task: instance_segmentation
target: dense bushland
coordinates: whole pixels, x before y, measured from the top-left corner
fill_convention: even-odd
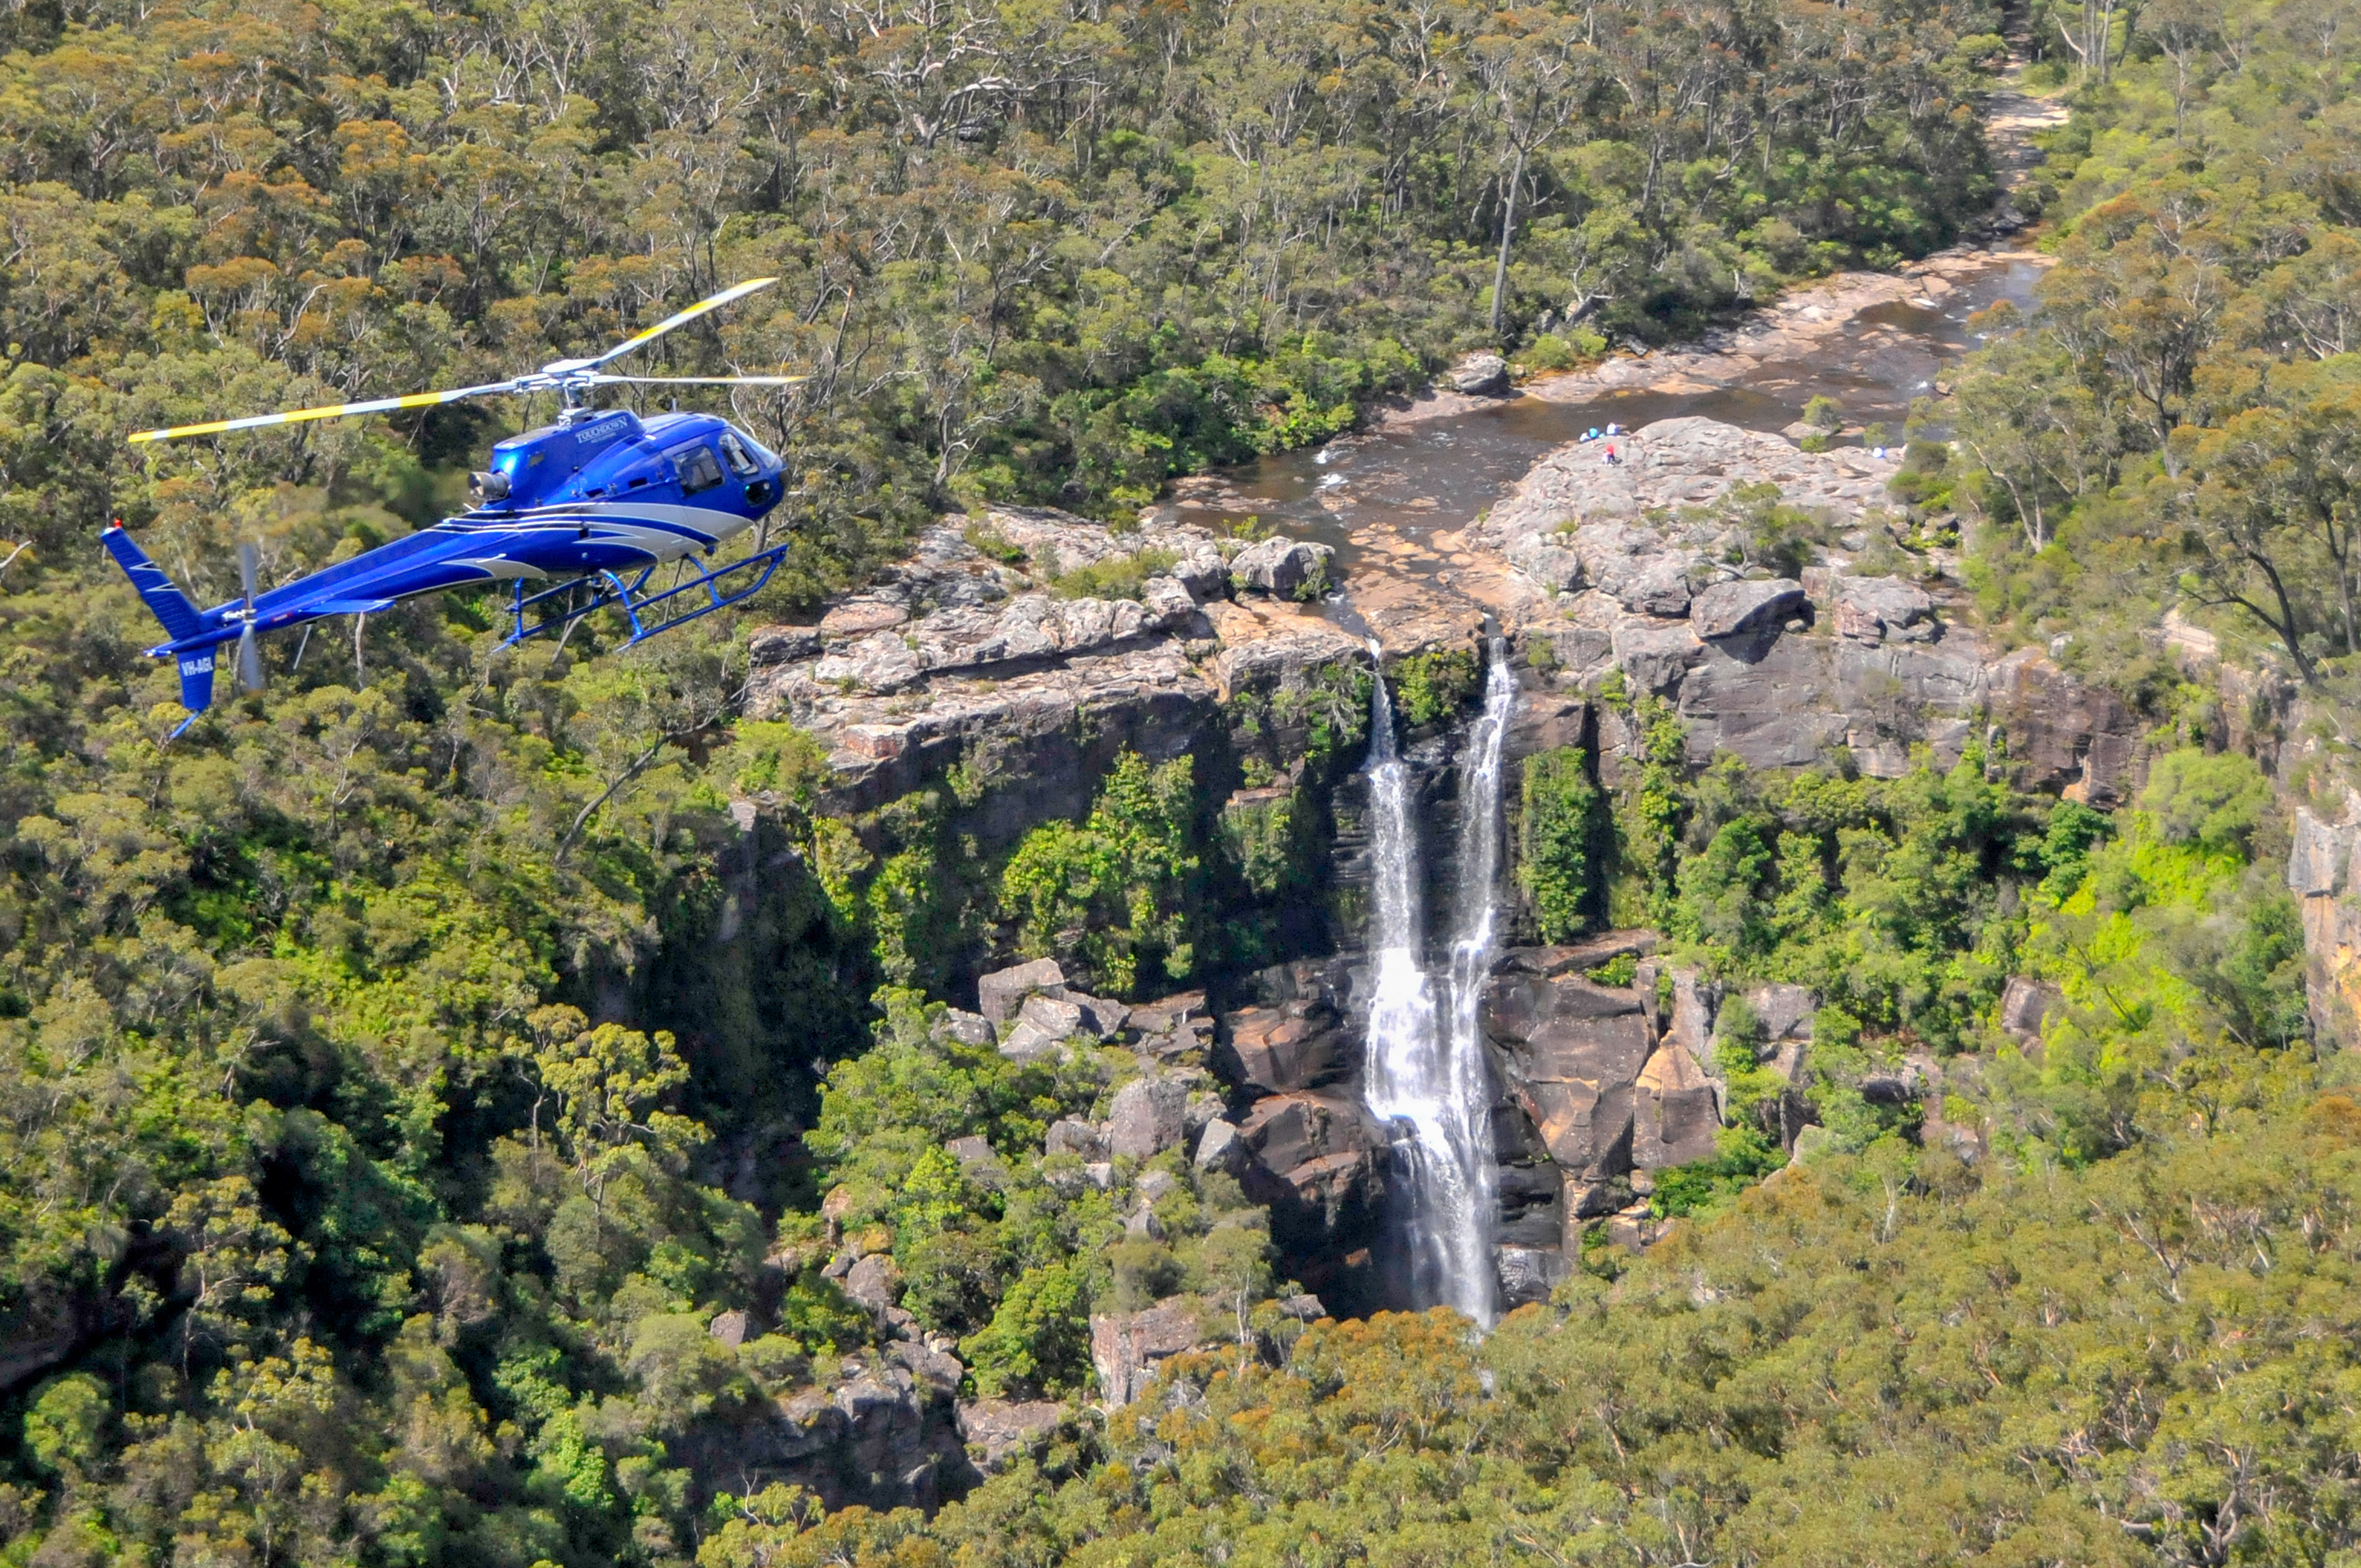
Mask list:
[[[1279,806],[1216,831],[1142,769],[972,883],[940,800],[856,825],[813,815],[810,743],[733,718],[744,653],[726,624],[610,658],[592,630],[560,657],[493,657],[487,605],[444,599],[273,652],[274,684],[166,748],[170,680],[137,653],[152,632],[93,542],[121,514],[199,598],[225,595],[234,540],[255,536],[280,578],[431,518],[467,455],[535,409],[448,410],[418,423],[313,427],[135,457],[126,430],[183,418],[465,382],[608,343],[715,283],[775,271],[781,290],[666,346],[653,369],[810,367],[807,390],[738,411],[794,461],[795,601],[853,581],[921,515],[983,498],[1045,499],[1115,513],[1181,469],[1324,436],[1465,346],[1522,345],[1538,362],[1674,332],[1798,274],[1944,243],[1988,185],[1968,98],[1993,56],[1996,13],[1971,5],[1372,6],[1323,3],[1147,7],[23,5],[0,17],[0,1553],[12,1563],[613,1563],[1462,1556],[1579,1561],[2323,1561],[2351,1548],[2341,1406],[2352,1111],[2312,1082],[2267,795],[2250,768],[2194,751],[2114,822],[2011,794],[2002,756],[1899,780],[1683,778],[1658,747],[1601,847],[1576,765],[1531,800],[1560,929],[1622,900],[1730,981],[1792,977],[1823,988],[1830,1159],[1741,1199],[1750,1150],[1687,1190],[1704,1222],[1618,1281],[1587,1276],[1479,1350],[1433,1320],[1298,1332],[1252,1304],[1276,1283],[1257,1214],[1218,1182],[1168,1169],[1157,1237],[1134,1237],[1039,1136],[1120,1087],[1114,1057],[1022,1069],[936,1034],[909,992],[947,931],[1054,948],[1117,984],[1202,972],[1211,888],[1287,886],[1301,830]],[[2328,680],[2352,650],[2341,451],[2351,35],[2332,5],[2142,16],[2067,138],[2070,248],[2035,329],[1962,384],[1960,455],[1916,462],[1920,495],[1981,504],[1993,608],[2017,619],[2247,601],[2303,672]],[[841,1186],[849,1223],[897,1260],[925,1326],[959,1337],[983,1389],[1071,1391],[1087,1310],[1184,1289],[1231,1308],[1247,1342],[1045,1475],[1021,1468],[929,1526],[765,1497],[699,1506],[678,1453],[828,1373],[874,1330],[819,1272],[818,1193]],[[1980,1171],[1916,1151],[1905,1117],[1847,1098],[1843,1068],[1918,1046],[1991,1052],[1982,1097],[1942,1110],[1996,1150]],[[2058,982],[2070,1004],[2038,1057],[1999,1049],[1987,1014],[2012,965]],[[1428,666],[1404,690],[1421,722],[1447,714],[1466,672]],[[1314,696],[1325,758],[1357,736],[1358,691]],[[732,1352],[703,1332],[714,1310],[758,1304],[771,1330]],[[748,792],[774,801],[759,862],[721,806]],[[963,1135],[992,1143],[990,1180],[939,1157]],[[2193,700],[2169,741],[2221,737]]]

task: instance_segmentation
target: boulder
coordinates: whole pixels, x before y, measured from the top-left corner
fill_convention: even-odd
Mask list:
[[[2121,803],[2137,788],[2145,763],[2145,723],[2109,690],[2075,680],[2036,648],[2013,651],[1992,666],[1993,712],[2008,730],[2012,760],[2021,767],[2020,786],[2030,790],[2055,791],[2086,805],[2106,808]]]
[[[1157,576],[1147,579],[1141,586],[1141,603],[1146,607],[1151,620],[1161,629],[1174,629],[1194,620],[1198,600],[1186,586],[1171,576]]]
[[[978,981],[979,1012],[990,1024],[1005,1024],[1015,1016],[1025,999],[1035,992],[1052,998],[1063,998],[1067,992],[1062,968],[1053,959],[1044,958],[983,975]]]
[[[888,1346],[885,1351],[887,1360],[908,1370],[916,1380],[939,1395],[949,1396],[956,1392],[966,1376],[966,1367],[956,1356],[920,1342],[905,1340]]]
[[[1655,621],[1635,619],[1617,622],[1612,633],[1612,653],[1630,683],[1649,694],[1663,695],[1680,685],[1691,667],[1704,656],[1704,647],[1686,620]],[[1685,612],[1687,600],[1684,590],[1679,612]]]
[[[828,1387],[807,1388],[772,1402],[767,1420],[755,1410],[738,1421],[697,1423],[671,1440],[671,1460],[690,1471],[693,1486],[713,1491],[717,1483],[755,1489],[776,1483],[801,1486],[829,1509],[858,1504],[878,1509],[938,1507],[948,1484],[965,1480],[969,1468],[940,1384],[913,1375],[895,1353],[925,1348],[896,1344],[873,1367],[859,1365],[866,1355],[849,1359],[846,1379]]]
[[[1625,955],[1642,959],[1653,952],[1659,939],[1656,932],[1643,929],[1609,930],[1572,943],[1510,948],[1503,951],[1494,965],[1496,974],[1525,974],[1554,978],[1571,973],[1581,974]],[[1645,988],[1640,987],[1635,975],[1633,992],[1640,997],[1644,1010],[1646,1002]]]
[[[1301,1277],[1317,1285],[1312,1269],[1327,1266],[1313,1255],[1332,1259],[1380,1223],[1385,1198],[1388,1136],[1354,1094],[1335,1091],[1297,1091],[1258,1099],[1239,1123],[1238,1141],[1254,1157],[1240,1164],[1239,1177],[1248,1197],[1271,1208],[1273,1237],[1303,1266]]]
[[[1161,1075],[1133,1080],[1115,1093],[1109,1120],[1108,1150],[1115,1157],[1148,1158],[1180,1143],[1185,1134],[1188,1089],[1184,1081]]]
[[[1841,577],[1834,583],[1833,606],[1834,629],[1839,636],[1875,647],[1887,641],[1919,641],[1931,640],[1937,633],[1932,599],[1922,590],[1896,577]]]
[[[1708,639],[1723,638],[1765,627],[1777,627],[1807,605],[1801,585],[1790,578],[1717,583],[1697,593],[1689,606],[1689,616],[1697,637]]]
[[[1813,992],[1807,987],[1791,984],[1773,984],[1757,987],[1744,994],[1762,1029],[1763,1045],[1768,1047],[1791,1038],[1809,1038],[1816,1004]]]
[[[708,1323],[708,1332],[713,1339],[732,1349],[736,1349],[743,1343],[747,1336],[749,1326],[748,1315],[742,1310],[730,1310],[716,1315]]]
[[[997,1188],[1006,1180],[1008,1172],[987,1140],[980,1135],[971,1135],[949,1141],[944,1147],[957,1159],[967,1175],[985,1187]]]
[[[1216,1118],[1206,1124],[1200,1136],[1192,1161],[1199,1169],[1231,1170],[1244,1151],[1235,1125],[1224,1119]]]
[[[1045,1138],[1044,1154],[1074,1153],[1087,1160],[1101,1157],[1105,1150],[1104,1132],[1096,1124],[1075,1118],[1060,1118],[1050,1125]]]
[[[1675,1222],[1655,1220],[1645,1204],[1640,1204],[1614,1215],[1607,1221],[1606,1234],[1609,1244],[1634,1253],[1642,1252],[1664,1237]]]
[[[1299,1091],[1266,1097],[1256,1102],[1239,1125],[1239,1138],[1267,1169],[1281,1175],[1316,1159],[1365,1151],[1383,1141],[1356,1100],[1347,1095]]]
[[[1092,1354],[1103,1398],[1111,1405],[1129,1404],[1153,1381],[1159,1362],[1194,1349],[1202,1343],[1196,1309],[1189,1299],[1174,1297],[1137,1313],[1091,1316]]]
[[[1507,393],[1511,389],[1508,365],[1501,356],[1481,351],[1465,356],[1452,367],[1446,378],[1449,389],[1458,393],[1475,396],[1496,396]]]
[[[817,636],[826,644],[859,639],[905,624],[910,617],[906,605],[890,598],[852,598],[837,604],[826,613],[817,628]]]
[[[1066,1033],[1047,1028],[1030,1020],[1020,1019],[1001,1038],[997,1048],[1002,1056],[1021,1063],[1027,1063],[1056,1055],[1068,1036]]]
[[[2038,1039],[2047,1015],[2062,1003],[2062,995],[2057,987],[2023,976],[2011,976],[2006,982],[1999,1010],[1999,1022],[2003,1030],[2021,1044],[2029,1044]]]
[[[843,1443],[854,1464],[870,1474],[900,1472],[917,1457],[924,1432],[926,1400],[917,1394],[916,1380],[903,1368],[886,1365],[853,1376],[831,1391],[829,1402],[843,1420]]]
[[[988,1047],[995,1044],[995,1033],[992,1022],[981,1014],[948,1007],[937,1019],[931,1027],[930,1033],[937,1040],[948,1040],[975,1047]]]
[[[1311,1293],[1298,1293],[1280,1299],[1277,1304],[1277,1310],[1284,1316],[1301,1321],[1312,1321],[1328,1315],[1327,1310],[1318,1296]]]
[[[1226,597],[1230,583],[1230,569],[1216,549],[1207,546],[1186,554],[1171,570],[1171,576],[1190,595],[1194,603],[1201,605]]]
[[[1284,1008],[1254,1007],[1232,1013],[1224,1017],[1214,1062],[1229,1080],[1266,1094],[1307,1089],[1334,1076],[1341,1069],[1343,1053],[1334,1015],[1323,1010],[1300,1009],[1292,1004]]]
[[[1631,614],[1657,618],[1679,618],[1688,614],[1694,600],[1687,570],[1681,559],[1664,556],[1647,556],[1627,565],[1624,569],[1599,576],[1599,587]]]
[[[1504,552],[1512,565],[1546,589],[1562,594],[1575,592],[1586,581],[1584,561],[1579,553],[1563,542],[1563,535],[1526,535],[1512,542]]]
[[[1578,1251],[1580,1232],[1586,1222],[1617,1211],[1627,1202],[1640,1178],[1639,1173],[1609,1178],[1592,1178],[1572,1171],[1561,1170],[1560,1207],[1563,1246],[1569,1251]]]
[[[902,1286],[902,1277],[897,1264],[889,1254],[873,1254],[853,1262],[844,1277],[843,1288],[846,1295],[873,1313],[880,1314],[897,1304]]]
[[[1651,1170],[1711,1157],[1716,1152],[1716,1134],[1720,1124],[1716,1090],[1688,1049],[1669,1037],[1651,1056],[1637,1079],[1632,1149],[1633,1164]]]
[[[1063,1001],[1075,1006],[1078,1012],[1078,1027],[1104,1040],[1114,1039],[1125,1027],[1131,1010],[1124,1003],[1069,990]]]
[[[1026,998],[1019,1010],[1019,1025],[1028,1025],[1060,1041],[1083,1032],[1083,1011],[1075,1001],[1037,994]]]
[[[757,667],[783,664],[817,656],[822,650],[822,636],[818,627],[776,625],[756,629],[748,637],[748,654],[750,665]]]
[[[1043,593],[1027,593],[1003,605],[970,605],[940,609],[913,623],[877,630],[851,641],[837,642],[811,667],[814,679],[878,695],[895,693],[933,674],[964,672],[1068,658],[1105,651],[1156,633],[1177,630],[1196,620],[1196,600],[1174,579],[1159,577],[1144,586],[1140,599],[1060,598]]]
[[[1205,994],[1200,990],[1183,992],[1131,1006],[1128,1010],[1127,1025],[1145,1034],[1166,1034],[1183,1030],[1205,1021]]]
[[[998,1473],[1015,1460],[1039,1449],[1057,1431],[1065,1415],[1065,1407],[1054,1401],[1020,1401],[989,1398],[957,1403],[957,1427],[977,1468],[987,1475]]]
[[[1560,1248],[1500,1245],[1496,1252],[1496,1266],[1501,1295],[1510,1308],[1547,1300],[1554,1288],[1571,1271]]]
[[[1328,584],[1334,551],[1328,546],[1274,536],[1251,545],[1232,559],[1230,566],[1234,580],[1247,587],[1277,598],[1292,599],[1308,591],[1316,594]]]
[[[1572,971],[1551,976],[1505,968],[1486,989],[1481,1017],[1486,1035],[1500,1051],[1510,1096],[1530,1118],[1553,1163],[1570,1170],[1605,1175],[1625,1167],[1634,1113],[1633,1086],[1653,1042],[1636,992],[1600,986]]]

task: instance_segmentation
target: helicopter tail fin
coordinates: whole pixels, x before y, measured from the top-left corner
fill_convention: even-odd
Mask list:
[[[176,641],[202,631],[203,620],[192,602],[150,559],[117,521],[104,532],[101,539],[170,638]],[[210,706],[214,694],[215,649],[204,648],[179,652],[177,662],[181,685],[181,700],[190,716],[173,733],[176,737]]]
[[[102,533],[102,541],[169,635],[173,641],[192,636],[202,630],[202,620],[195,607],[145,553],[117,520]]]

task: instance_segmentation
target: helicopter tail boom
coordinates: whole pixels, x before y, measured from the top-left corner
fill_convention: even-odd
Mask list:
[[[172,641],[202,639],[206,630],[202,617],[192,603],[149,558],[118,521],[104,532],[101,539]],[[181,685],[181,699],[190,718],[172,732],[176,737],[212,704],[216,651],[209,644],[174,650]]]
[[[102,541],[172,641],[198,636],[205,629],[198,609],[148,555],[118,521],[103,532]]]

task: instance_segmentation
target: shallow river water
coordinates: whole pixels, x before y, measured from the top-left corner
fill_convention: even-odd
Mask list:
[[[1562,400],[1545,394],[1514,396],[1464,412],[1382,427],[1313,449],[1279,454],[1223,474],[1233,492],[1210,508],[1189,508],[1190,520],[1231,523],[1247,515],[1340,550],[1339,570],[1349,574],[1357,554],[1356,533],[1375,523],[1412,538],[1458,528],[1492,503],[1545,454],[1611,422],[1631,429],[1669,417],[1705,416],[1751,429],[1776,432],[1795,422],[1815,395],[1834,397],[1854,424],[1883,422],[1897,435],[1915,399],[1930,395],[1943,367],[1982,344],[1968,318],[2003,300],[2027,310],[2043,268],[2038,260],[1995,251],[1988,266],[1960,277],[1940,300],[1890,301],[1861,310],[1803,358],[1772,359],[1716,370],[1711,386],[1668,362],[1664,387],[1635,386]]]

